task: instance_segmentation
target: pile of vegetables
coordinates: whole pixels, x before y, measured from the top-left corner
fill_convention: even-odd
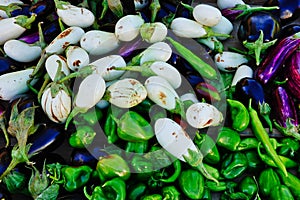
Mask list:
[[[187,0],[147,1],[91,0],[76,1],[49,0],[43,1],[0,0],[0,43],[1,47],[0,68],[0,193],[1,199],[131,199],[153,200],[170,199],[300,199],[299,155],[300,149],[299,117],[300,113],[300,38],[299,3],[295,1],[267,1],[261,6],[247,4],[241,0],[218,0],[213,3],[203,3]]]

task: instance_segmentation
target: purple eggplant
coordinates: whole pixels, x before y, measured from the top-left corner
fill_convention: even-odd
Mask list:
[[[280,19],[285,20],[289,20],[297,18],[299,15],[299,11],[300,5],[299,0],[267,0],[264,5],[267,6],[278,6],[279,8],[280,9],[276,12],[277,11],[273,11],[280,16]]]
[[[88,165],[94,168],[97,164],[98,158],[104,156],[108,156],[106,155],[108,154],[99,148],[97,147],[93,149],[92,148],[93,152],[90,152],[90,150],[84,149],[74,149],[71,155],[71,164],[75,166],[86,165]]]
[[[53,0],[45,0],[41,1],[38,1],[30,7],[30,13],[35,13],[37,15],[38,19],[42,19],[41,18],[46,16],[53,12],[55,12],[55,4]]]
[[[220,101],[221,99],[221,97],[219,91],[212,85],[208,83],[204,82],[200,82],[196,85],[195,90],[195,92],[199,99],[205,98],[206,102],[211,102]]]
[[[0,75],[15,71],[19,70],[21,69],[21,65],[15,61],[7,57],[0,57]]]
[[[276,38],[281,39],[282,39],[289,36],[296,34],[298,32],[300,32],[300,24],[290,24],[288,25],[287,25],[283,27],[282,28],[276,36]]]
[[[276,44],[270,48],[269,54],[264,58],[258,67],[255,71],[254,75],[257,80],[262,84],[264,85],[274,79],[278,72],[282,68],[285,61],[299,46],[300,44],[300,32],[297,33],[291,36],[285,38],[281,40]]]
[[[296,99],[300,100],[300,86],[299,88],[300,82],[300,50],[295,50],[289,59],[287,59],[286,64],[285,63],[287,70],[286,68],[287,72],[286,71],[285,75],[287,79],[287,88],[291,95],[292,94]]]
[[[296,139],[300,140],[299,127],[298,122],[298,118],[293,100],[288,94],[285,88],[279,85],[280,86],[275,86],[277,87],[272,90],[272,112],[274,117],[275,115],[275,120],[274,124],[276,127],[283,135],[295,137]]]

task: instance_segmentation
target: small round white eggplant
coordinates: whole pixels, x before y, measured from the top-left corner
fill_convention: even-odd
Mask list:
[[[149,43],[153,43],[163,41],[167,35],[167,28],[163,23],[159,22],[155,22],[153,23],[144,23],[140,28],[140,34],[143,40],[144,40]]]
[[[220,10],[227,8],[231,8],[235,7],[235,5],[239,4],[243,5],[245,4],[243,0],[217,0],[217,5]]]
[[[134,0],[135,10],[137,11],[142,9],[149,5],[149,1],[147,0]]]
[[[238,67],[235,73],[232,81],[231,86],[235,86],[239,80],[241,80],[243,78],[247,78],[245,77],[252,78],[253,76],[253,72],[252,68],[247,65],[242,65]]]
[[[198,151],[198,150],[192,140],[182,127],[174,121],[168,118],[160,118],[155,122],[154,129],[155,135],[159,144],[166,150],[174,156],[180,160],[185,162],[185,160],[183,156],[184,155],[188,156],[188,149],[195,150],[193,151]]]
[[[182,17],[176,17],[172,22],[170,27],[171,29],[174,33],[176,35],[179,37],[190,38],[198,38],[206,35],[207,34],[202,24],[196,22],[196,21]]]
[[[77,26],[82,28],[86,28],[90,26],[94,23],[95,17],[93,13],[88,9],[82,7],[78,7],[70,4],[62,4],[58,5],[60,1],[56,1],[55,0],[57,9],[56,10],[57,14],[66,25],[71,26]]]
[[[126,65],[126,63],[123,57],[119,55],[111,55],[104,57],[97,60],[89,64],[96,66],[96,70],[95,73],[100,74],[103,78],[105,81],[109,81],[114,80],[118,78],[123,75],[125,71],[118,70],[114,70],[114,68],[123,67],[127,66]]]
[[[136,38],[139,34],[139,30],[142,25],[144,22],[143,18],[141,16],[137,15],[126,15],[118,20],[115,26],[115,34],[118,39],[126,42],[131,41]]]
[[[214,56],[214,61],[216,64],[219,70],[226,72],[234,72],[240,65],[248,63],[248,59],[243,55],[238,53],[226,51],[221,52],[223,53],[219,53]]]
[[[212,27],[212,31],[216,32],[217,33],[223,34],[227,34],[229,35],[233,30],[233,24],[225,17],[223,15],[219,23],[216,25]],[[226,37],[216,37],[220,40],[225,40],[228,38]]]
[[[107,32],[98,30],[93,30],[86,32],[82,37],[80,41],[80,46],[87,51],[90,55],[94,55],[96,56],[105,54],[110,52],[118,48],[119,46],[119,41],[117,38],[114,33]]]
[[[29,89],[27,86],[27,82],[30,78],[31,73],[32,75],[33,69],[31,68],[27,69],[14,72],[7,73],[0,76],[0,99],[3,100],[11,100],[15,97],[28,91]],[[36,83],[37,79],[34,79],[31,83],[32,85]]]
[[[82,48],[78,46],[70,46],[66,49],[65,53],[66,53],[67,64],[69,68],[73,71],[77,71],[81,68],[88,65],[90,62],[89,56],[87,52]]]
[[[64,51],[69,45],[76,44],[79,42],[84,33],[84,31],[82,28],[74,26],[73,26],[66,29],[59,34],[45,49],[45,53],[48,54],[60,54],[64,52]]]
[[[214,106],[210,104],[202,102],[197,103],[193,104],[187,109],[186,114],[186,119],[189,124],[193,127],[199,129],[211,126],[218,126],[223,120],[223,114]]]
[[[43,92],[41,100],[41,105],[43,110],[50,120],[57,123],[64,123],[66,120],[71,111],[71,97],[63,90],[59,90],[55,96],[52,96],[51,92],[51,88],[48,88]]]
[[[145,50],[141,53],[140,65],[141,65],[146,62],[151,61],[163,61],[165,62],[169,60],[172,54],[172,50],[170,46],[167,43],[163,42],[158,42],[151,45]]]
[[[54,79],[56,75],[59,65],[59,61],[61,64],[61,70],[66,76],[70,74],[70,71],[68,67],[66,62],[66,58],[60,55],[53,54],[46,59],[45,64],[45,68],[51,80],[54,81]]]
[[[3,49],[7,56],[8,56],[14,60],[20,62],[31,62],[35,60],[40,57],[42,50],[40,46],[34,45],[30,45],[24,42],[17,40],[13,39],[5,42]]]
[[[179,98],[178,94],[176,92],[169,82],[163,78],[158,76],[151,76],[146,80],[144,84],[148,94],[148,98],[154,102],[158,105],[168,110],[172,110],[175,109],[177,101]]]
[[[109,94],[109,98],[108,101],[112,104],[118,107],[123,108],[130,108],[135,106],[142,102],[147,96],[147,92],[145,88],[138,80],[130,78],[124,78],[126,79],[119,80],[114,83],[110,86],[109,86],[107,90]]]
[[[1,0],[0,2],[0,6],[8,6],[10,4],[15,4],[22,5],[25,3],[19,0]],[[5,19],[3,18],[7,18],[9,17],[5,11],[4,10],[0,10],[0,18]]]
[[[193,16],[196,21],[203,25],[210,27],[217,25],[220,21],[222,17],[221,11],[217,8],[213,6],[206,4],[199,4],[193,8]]]

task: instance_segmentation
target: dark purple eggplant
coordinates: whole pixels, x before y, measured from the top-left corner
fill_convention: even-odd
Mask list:
[[[37,3],[33,4],[30,8],[30,12],[32,15],[32,13],[36,14],[38,18],[44,17],[55,11],[55,4],[53,0],[45,0],[41,1],[37,1]]]
[[[293,52],[293,54],[287,59],[286,66],[286,71],[285,75],[287,79],[287,88],[290,94],[292,94],[294,98],[300,101],[300,86],[299,88],[300,82],[300,50],[297,50]]]
[[[289,24],[289,25],[282,27],[282,28],[278,34],[277,34],[276,38],[280,39],[279,40],[284,38],[295,34],[299,32],[300,32],[300,24]]]
[[[266,84],[275,78],[276,74],[281,70],[286,59],[299,47],[300,43],[300,32],[298,32],[298,33],[291,36],[285,38],[281,40],[276,44],[270,48],[270,50],[268,54],[262,61],[258,67],[255,71],[254,75],[257,80],[262,84],[264,85]]]
[[[17,4],[12,3],[6,6],[4,6],[0,5],[0,9],[6,12],[7,16],[11,17],[15,17],[19,15],[31,16],[29,15],[31,15],[29,9],[30,11],[30,5],[28,4],[21,4],[23,5]]]
[[[286,136],[290,136],[294,137],[298,140],[300,140],[298,117],[296,111],[296,110],[293,99],[289,96],[285,88],[279,85],[275,87],[272,91],[272,111],[274,118],[275,116],[275,120],[274,124],[276,127],[282,134]]]
[[[0,151],[0,174],[1,174],[6,170],[9,165],[11,161],[11,149],[7,148],[1,148]]]
[[[279,6],[279,10],[274,12],[280,16],[280,19],[285,20],[291,20],[297,18],[299,15],[300,4],[299,0],[267,0],[264,5],[267,6]]]
[[[88,165],[92,167],[93,168],[95,168],[97,164],[98,158],[102,156],[106,156],[108,154],[102,150],[101,149],[96,147],[96,148],[93,149],[93,152],[88,151],[90,150],[84,149],[74,149],[71,155],[71,164],[75,166]]]
[[[0,57],[0,75],[14,71],[18,71],[16,70],[21,69],[20,65],[15,61],[7,57]]]

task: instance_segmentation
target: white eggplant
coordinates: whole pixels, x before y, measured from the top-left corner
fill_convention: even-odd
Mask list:
[[[82,37],[80,41],[80,46],[87,51],[90,55],[94,55],[96,56],[105,54],[110,52],[118,48],[119,46],[119,41],[117,38],[114,33],[107,32],[98,30],[93,30],[86,32]]]
[[[239,4],[243,5],[245,4],[243,0],[217,0],[217,5],[220,10],[227,8],[231,8],[235,7],[235,5]]]
[[[219,53],[214,56],[214,61],[216,64],[219,70],[226,72],[234,72],[240,65],[248,63],[248,59],[243,55],[238,53],[226,51],[221,52],[223,53]]]
[[[180,100],[183,102],[186,101],[190,101],[194,103],[198,103],[199,101],[197,97],[194,93],[186,93],[180,96]]]
[[[71,45],[75,44],[79,42],[84,33],[84,31],[82,28],[74,26],[73,26],[66,29],[59,34],[45,49],[45,53],[48,54],[60,54],[70,45]]]
[[[60,55],[52,54],[54,55],[49,56],[46,60],[45,64],[45,68],[51,80],[54,81],[55,76],[57,72],[59,65],[59,61],[61,64],[61,70],[66,76],[70,74],[70,71],[67,65],[66,58]]]
[[[213,32],[223,34],[227,34],[229,35],[233,30],[233,24],[225,17],[223,15],[219,23],[216,25],[212,27],[212,31],[215,31]],[[216,37],[220,40],[224,40],[228,38],[227,37]]]
[[[151,76],[146,80],[144,84],[148,94],[148,98],[154,102],[158,105],[168,110],[172,110],[176,108],[177,101],[179,98],[178,94],[176,92],[169,82],[163,78],[158,76]]]
[[[163,41],[167,35],[167,28],[163,23],[159,22],[155,22],[153,23],[144,23],[140,28],[140,34],[143,40],[144,40],[149,43],[153,43]]]
[[[238,67],[236,71],[232,80],[231,86],[235,86],[239,80],[241,80],[243,78],[247,78],[245,77],[252,78],[253,78],[253,69],[247,65],[242,65]]]
[[[149,5],[149,1],[147,0],[134,0],[135,10],[137,11],[142,9]]]
[[[96,104],[96,108],[97,107],[101,109],[107,108],[110,104],[107,100],[103,99],[102,99]],[[106,84],[106,88],[107,88],[114,83],[118,81],[119,80],[112,80],[114,81],[109,81],[105,82]]]
[[[199,4],[193,8],[193,16],[196,21],[203,25],[211,27],[217,25],[220,21],[222,17],[221,11],[217,8],[213,6],[206,4]]]
[[[200,103],[191,104],[193,105],[189,106],[186,112],[186,119],[189,124],[193,127],[199,129],[211,126],[218,126],[223,120],[223,114],[214,106],[210,104],[202,102],[198,102]]]
[[[8,56],[14,60],[20,62],[31,62],[35,60],[40,57],[42,50],[40,46],[35,45],[31,45],[19,40],[12,39],[5,42],[3,49],[7,56]]]
[[[94,23],[95,19],[95,17],[94,15],[90,10],[85,8],[72,5],[70,3],[62,1],[55,0],[56,8],[57,8],[56,11],[57,14],[64,23],[69,26],[77,26],[82,28],[86,28],[90,26]]]
[[[70,46],[66,49],[65,53],[66,53],[67,64],[69,68],[73,71],[77,71],[81,68],[89,64],[90,63],[90,59],[88,53],[82,48],[78,46]]]
[[[19,0],[0,0],[0,6],[8,6],[10,4],[15,4],[22,5],[25,3]],[[7,18],[9,17],[5,11],[4,10],[0,10],[0,18]]]
[[[3,100],[11,100],[15,97],[28,91],[29,89],[27,86],[27,82],[30,78],[31,73],[34,72],[32,68],[28,69],[7,73],[0,76],[0,99]],[[32,83],[32,85],[36,83],[37,80],[34,79],[31,83]]]
[[[109,97],[108,101],[112,104],[118,107],[123,108],[130,108],[135,106],[142,102],[147,96],[147,92],[145,88],[138,80],[130,78],[124,78],[126,79],[119,80],[114,83],[110,86],[109,86],[107,90],[109,95]]]
[[[89,64],[96,66],[96,70],[95,73],[100,74],[103,78],[105,81],[109,81],[114,80],[118,78],[124,74],[124,71],[118,70],[114,70],[114,68],[123,67],[127,66],[126,65],[126,63],[123,57],[119,55],[111,55],[104,57],[97,60]]]
[[[183,156],[184,155],[188,156],[188,149],[195,150],[193,151],[198,151],[197,147],[195,145],[192,140],[182,127],[174,121],[168,118],[160,118],[155,122],[154,129],[155,135],[159,144],[166,150],[174,156],[180,160],[185,162],[185,160]]]
[[[151,61],[163,61],[165,62],[169,60],[172,54],[172,50],[170,46],[167,43],[163,42],[158,42],[151,45],[145,50],[141,53],[140,64],[141,65],[146,62]]]
[[[202,24],[196,22],[196,21],[182,17],[176,17],[172,22],[170,27],[176,36],[187,38],[198,38],[206,35],[207,34]]]
[[[118,39],[126,42],[131,41],[136,38],[139,34],[139,30],[144,21],[142,17],[138,15],[126,15],[118,20],[115,26],[115,34]]]
[[[66,120],[71,111],[71,98],[63,89],[59,90],[56,94],[52,94],[51,91],[51,87],[49,87],[43,92],[41,100],[41,105],[43,110],[51,121],[58,123],[64,123]]]

